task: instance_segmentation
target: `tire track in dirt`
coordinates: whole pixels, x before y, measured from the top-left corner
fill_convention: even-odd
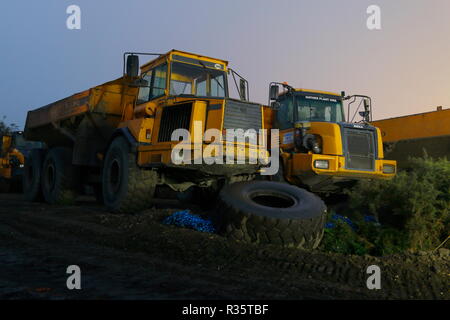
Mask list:
[[[40,217],[40,219],[32,220],[32,223],[23,223],[27,220],[22,217],[19,219],[9,220],[6,225],[4,220],[1,221],[0,235],[9,235],[3,239],[6,239],[13,233],[15,242],[19,242],[25,247],[33,248],[33,246],[42,247],[47,247],[44,253],[51,253],[54,255],[64,255],[66,260],[76,261],[78,256],[89,255],[93,255],[89,251],[93,251],[92,244],[90,250],[85,250],[81,252],[75,250],[72,254],[68,244],[74,243],[72,237],[52,231],[56,227],[49,224],[47,217]],[[200,280],[196,285],[185,288],[185,290],[180,290],[183,286],[177,282],[177,293],[173,292],[172,299],[178,296],[185,297],[193,294],[197,297],[205,297],[205,293],[200,289],[210,287],[210,282],[222,282],[220,290],[213,290],[215,296],[229,299],[239,297],[243,294],[240,288],[230,288],[226,294],[227,286],[224,282],[241,284],[245,279],[240,278],[236,279],[227,275],[212,276],[207,273],[200,272],[195,273],[185,267],[184,269],[170,272],[170,273],[185,274],[189,275],[181,281],[189,284],[189,279],[193,276]],[[99,261],[106,261],[99,266],[97,261],[95,264],[96,268],[105,269],[109,265],[107,257],[123,255],[123,252],[116,252],[114,249],[112,253],[99,256],[99,252],[94,253],[98,258]],[[251,293],[250,297],[257,297],[270,298],[278,294],[274,292],[272,295]],[[270,292],[263,286],[256,286],[256,292]],[[168,262],[162,262],[163,268],[167,270]],[[100,248],[103,253],[107,252],[111,248]],[[136,262],[136,258],[134,255],[131,259]],[[167,279],[166,284],[162,287],[170,287],[167,283]],[[57,241],[64,241],[64,246],[60,243]],[[254,283],[265,283],[259,280]],[[67,220],[62,225],[68,225]],[[46,240],[41,240],[44,234]],[[117,259],[110,263],[117,263]],[[123,266],[124,269],[129,266]],[[83,259],[82,263],[86,264]],[[168,274],[166,278],[170,278]],[[66,267],[69,264],[65,263]]]
[[[135,283],[130,290],[140,297],[190,297],[261,298],[265,299],[276,298],[300,299],[305,298],[362,298],[448,299],[448,279],[430,271],[426,262],[416,259],[406,264],[401,257],[348,257],[336,254],[238,243],[215,235],[160,225],[161,217],[176,210],[150,210],[138,215],[110,215],[94,205],[63,207],[52,207],[42,204],[23,203],[15,199],[4,201],[0,194],[0,237],[3,243],[12,243],[20,251],[23,247],[35,252],[43,260],[60,265],[77,258],[94,271],[100,284],[107,287],[103,278],[115,277],[121,289],[110,287],[110,291],[117,295],[133,296],[123,289],[128,286],[124,270],[142,271],[142,276],[131,276],[131,282]],[[371,264],[379,265],[382,270],[382,291],[369,291],[365,286],[366,277],[365,270]],[[158,293],[148,294],[148,288],[137,285],[148,278],[154,277],[151,284]],[[153,273],[140,266],[151,266]],[[105,270],[106,276],[97,275]]]

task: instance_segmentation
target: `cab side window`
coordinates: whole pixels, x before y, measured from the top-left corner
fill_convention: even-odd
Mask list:
[[[168,65],[164,64],[159,66],[154,69],[153,74],[151,86],[151,90],[150,99],[152,99],[160,96],[163,95],[166,88],[167,68],[167,66]]]
[[[277,112],[276,120],[278,128],[282,130],[286,129],[294,127],[293,126],[294,121],[293,108],[293,104],[292,99],[291,97],[287,97],[280,101],[280,106]]]
[[[166,86],[167,69],[167,65],[163,64],[154,68],[154,69],[150,70],[142,75],[142,79],[146,80],[148,82],[148,86],[142,87],[139,90],[138,98],[137,100],[137,104],[141,104],[147,102],[164,94]]]
[[[150,100],[150,87],[153,70],[151,70],[143,74],[142,79],[147,81],[148,82],[148,86],[143,87],[139,88],[139,92],[137,102],[137,104],[141,104],[146,102]]]

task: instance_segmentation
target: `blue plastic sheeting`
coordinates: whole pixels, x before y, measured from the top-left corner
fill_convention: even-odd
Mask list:
[[[375,223],[375,224],[379,224],[378,220],[375,218],[377,217],[366,215],[364,217],[364,222]]]
[[[180,211],[176,212],[169,216],[164,219],[162,223],[168,225],[174,225],[178,226],[193,229],[202,232],[215,233],[216,231],[211,221],[207,219],[204,219],[197,215],[191,213],[190,210]]]
[[[325,224],[325,228],[327,229],[331,229],[336,227],[336,224],[332,222],[328,222]]]
[[[347,224],[355,231],[359,228],[358,227],[352,220],[347,217],[338,214],[334,214],[330,217],[335,221],[341,221]],[[373,216],[365,215],[364,218],[364,222],[369,223],[373,223],[378,226],[380,225],[376,218]],[[325,224],[325,228],[330,229],[334,228],[336,227],[336,223],[332,221]]]

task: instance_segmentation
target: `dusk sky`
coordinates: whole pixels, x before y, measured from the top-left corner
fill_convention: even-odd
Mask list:
[[[217,1],[213,0],[169,1],[135,0],[122,1],[100,0],[48,0],[32,1],[1,1],[0,8],[1,68],[3,75],[0,93],[2,99],[0,116],[7,115],[7,122],[13,122],[22,127],[28,110],[36,108],[120,76],[122,71],[122,54],[126,51],[166,52],[173,48],[224,59],[250,82],[250,100],[266,104],[269,81],[287,81],[291,86],[339,92],[344,90],[349,94],[366,94],[373,98],[374,118],[378,119],[435,110],[436,106],[450,107],[450,0],[297,0],[293,1],[237,0]],[[69,30],[66,26],[66,8],[73,3],[81,8],[81,30]],[[381,30],[370,31],[366,25],[368,6],[374,4],[381,8]]]

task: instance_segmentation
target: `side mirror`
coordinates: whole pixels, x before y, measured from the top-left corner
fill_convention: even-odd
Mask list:
[[[279,89],[278,85],[272,85],[270,86],[269,95],[269,99],[272,100],[277,100],[279,95]]]
[[[364,110],[366,111],[370,110],[370,106],[369,101],[368,99],[364,99],[363,101],[364,105]]]
[[[371,121],[370,116],[371,112],[370,108],[371,108],[369,100],[365,98],[363,101],[364,103],[364,115],[362,115],[364,119],[366,122],[370,122]]]
[[[240,87],[239,93],[240,95],[240,99],[244,101],[246,100],[246,90],[247,92],[246,85],[246,81],[244,79],[240,79],[239,87]]]
[[[359,112],[358,112],[361,117],[367,122],[369,122],[368,119],[370,113],[368,112],[370,111],[361,111]]]
[[[136,55],[129,55],[127,56],[126,67],[126,75],[129,77],[137,77],[139,74],[139,57]]]

